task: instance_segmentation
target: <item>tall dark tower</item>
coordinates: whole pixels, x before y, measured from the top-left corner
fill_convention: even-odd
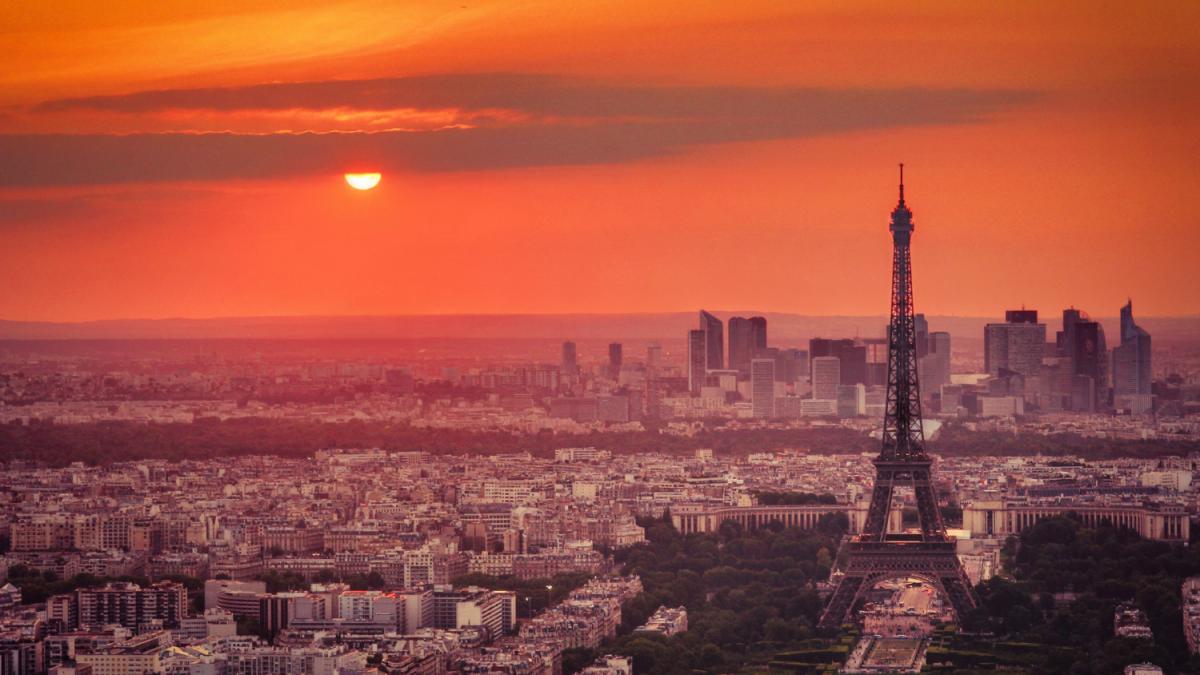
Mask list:
[[[947,536],[937,505],[930,460],[924,449],[920,393],[917,372],[917,352],[911,273],[910,243],[914,226],[911,212],[904,200],[903,167],[901,163],[899,202],[892,213],[890,227],[894,243],[892,276],[891,315],[888,333],[888,369],[886,401],[881,453],[874,461],[877,473],[869,508],[861,533],[847,543],[848,555],[845,572],[820,619],[821,627],[836,627],[850,619],[862,595],[881,580],[909,576],[920,578],[936,586],[953,605],[960,621],[978,602],[956,556],[954,540]],[[913,491],[920,528],[920,533],[887,533],[887,526],[896,487],[908,487]]]
[[[623,362],[623,347],[621,343],[609,343],[609,373],[611,378],[615,380],[619,378]]]

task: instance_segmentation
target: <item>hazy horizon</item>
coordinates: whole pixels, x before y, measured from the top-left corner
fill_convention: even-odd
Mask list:
[[[200,318],[115,319],[75,322],[27,322],[0,319],[0,340],[77,339],[425,339],[468,337],[538,339],[645,339],[682,340],[695,322],[697,311],[669,312],[525,314],[441,314],[249,316]],[[819,315],[741,310],[707,310],[725,321],[731,316],[766,316],[771,340],[796,341],[817,337],[883,337],[886,315]],[[1200,340],[1200,316],[1157,317],[1137,314],[1135,304],[1135,317],[1161,341]],[[1003,317],[927,315],[931,331],[948,331],[957,340],[980,340],[985,323],[1003,321]],[[1039,314],[1051,337],[1062,319],[1059,311],[1049,315]],[[1116,340],[1118,317],[1093,315]]]

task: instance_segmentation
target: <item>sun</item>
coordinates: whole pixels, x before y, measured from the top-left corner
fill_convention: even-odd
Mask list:
[[[349,185],[358,190],[369,190],[377,186],[381,180],[381,174],[376,172],[374,173],[348,173],[344,174],[344,178]]]

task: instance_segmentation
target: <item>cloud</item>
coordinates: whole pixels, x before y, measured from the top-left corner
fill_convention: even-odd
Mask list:
[[[130,209],[145,210],[149,208],[167,210],[178,207],[181,200],[198,199],[217,193],[227,194],[244,190],[214,183],[195,184],[174,186],[170,193],[147,193],[140,185],[118,186],[105,185],[62,188],[58,187],[8,190],[0,193],[0,227],[34,223],[39,227],[85,218],[95,218],[102,215],[129,213]]]
[[[83,196],[71,195],[73,196],[35,197],[24,197],[0,199],[0,226],[7,226],[11,224],[31,222],[47,222],[52,218],[75,218],[95,214],[93,200]]]
[[[872,129],[977,122],[998,111],[1034,99],[1036,94],[1024,91],[960,89],[852,89],[632,86],[528,74],[470,74],[370,80],[272,84],[235,88],[162,90],[115,96],[60,100],[39,104],[40,113],[95,110],[144,115],[179,109],[225,111],[347,108],[381,110],[402,108],[516,111],[531,116],[526,122],[415,131],[247,134],[243,133],[44,134],[0,135],[0,186],[23,186],[120,183],[127,182],[274,178],[334,172],[361,166],[378,170],[463,171],[526,167],[617,163],[672,154],[705,144],[809,137]]]

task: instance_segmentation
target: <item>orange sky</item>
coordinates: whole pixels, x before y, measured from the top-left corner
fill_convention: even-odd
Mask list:
[[[186,316],[499,312],[640,312],[704,307],[851,315],[886,313],[890,256],[886,220],[895,200],[895,162],[906,161],[909,202],[915,213],[914,261],[917,310],[932,314],[997,315],[1022,303],[1051,315],[1071,304],[1108,317],[1131,295],[1141,316],[1200,313],[1196,265],[1200,244],[1200,5],[1164,2],[1135,14],[1122,3],[961,3],[591,2],[407,2],[359,1],[35,3],[18,0],[0,5],[0,254],[0,319],[45,320]],[[371,192],[350,191],[339,174],[353,168],[383,170],[383,183]]]

